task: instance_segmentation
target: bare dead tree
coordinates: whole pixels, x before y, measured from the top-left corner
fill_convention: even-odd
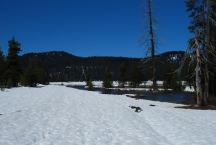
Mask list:
[[[146,29],[148,34],[147,36],[147,40],[144,40],[148,42],[147,47],[148,47],[147,52],[147,54],[150,54],[150,56],[147,60],[146,59],[144,63],[151,62],[152,81],[153,82],[152,87],[154,91],[157,90],[156,75],[156,65],[155,48],[155,34],[153,24],[153,16],[152,7],[153,3],[152,5],[152,0],[144,0],[144,4],[146,4],[145,8],[146,10],[145,9],[146,17],[146,26],[145,30]]]
[[[156,88],[156,84],[157,86],[156,81],[156,69],[155,54],[155,49],[154,34],[153,29],[152,14],[152,0],[148,0],[149,16],[149,28],[150,32],[149,30],[150,40],[150,46],[152,61],[152,75],[153,87],[154,91]]]
[[[195,72],[196,76],[196,85],[197,105],[200,105],[199,106],[208,104],[209,90],[209,77],[210,73],[209,66],[213,66],[211,65],[214,64],[209,58],[210,55],[215,55],[215,48],[212,47],[211,37],[210,32],[210,25],[213,21],[211,19],[210,15],[211,11],[211,7],[209,3],[209,0],[187,0],[187,5],[188,9],[191,13],[190,17],[192,18],[192,22],[189,28],[189,29],[193,34],[194,32],[194,38],[192,38],[189,42],[189,49],[193,51],[188,52],[191,52],[192,60],[195,60],[196,66]]]

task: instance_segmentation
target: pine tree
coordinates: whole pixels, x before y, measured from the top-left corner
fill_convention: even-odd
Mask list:
[[[165,80],[163,82],[163,86],[164,90],[168,90],[171,89],[172,79],[171,75],[169,74],[165,76]]]
[[[37,83],[45,85],[48,85],[49,83],[49,77],[47,71],[42,67],[38,66],[34,69],[34,73],[36,77]]]
[[[110,71],[106,71],[104,80],[103,81],[103,88],[112,88],[113,84],[112,79],[112,73]]]
[[[32,67],[28,67],[24,72],[21,77],[21,84],[22,86],[35,87],[37,86],[37,77],[35,72],[33,68]]]
[[[126,63],[122,63],[120,67],[119,73],[120,71],[119,78],[119,87],[124,87],[127,80],[127,64]]]
[[[3,87],[5,82],[4,74],[5,72],[6,63],[5,62],[5,58],[1,49],[0,50],[0,87]]]
[[[19,62],[19,57],[18,55],[21,50],[20,45],[21,44],[14,39],[16,38],[14,38],[8,42],[9,46],[8,54],[7,59],[6,77],[7,79],[7,87],[17,87],[18,85],[18,83],[20,79],[21,70]]]
[[[196,74],[196,84],[197,100],[197,104],[201,106],[202,105],[204,104],[204,85],[203,87],[204,81],[203,83],[204,76],[204,72],[203,63],[205,63],[202,59],[203,55],[204,57],[204,52],[201,51],[205,49],[206,48],[201,48],[205,46],[204,38],[203,34],[205,30],[203,29],[206,29],[202,26],[204,26],[204,23],[200,17],[201,17],[202,9],[202,5],[195,7],[195,2],[194,4],[194,9],[195,9],[191,16],[195,17],[194,18],[194,19],[191,26],[189,27],[190,31],[194,33],[195,35],[195,37],[191,39],[189,43],[190,47],[195,55],[196,65],[196,70],[195,68]],[[193,45],[195,46],[193,49]]]
[[[209,0],[208,2],[210,11],[209,14],[209,21],[210,21],[209,25],[210,29],[209,27],[210,42],[211,42],[210,46],[212,47],[212,52],[214,53],[210,53],[209,56],[210,61],[212,64],[216,64],[216,34],[215,36],[216,32],[216,14],[215,16],[216,12],[216,1],[214,0]],[[210,73],[211,71],[210,76],[210,85],[209,83],[210,91],[211,95],[212,95],[216,96],[216,69],[215,65],[209,65]]]
[[[26,86],[32,87],[36,87],[38,83],[39,84],[42,84],[47,85],[48,83],[48,77],[47,73],[43,68],[40,63],[39,60],[35,59],[36,58],[31,58],[28,63],[28,65],[21,77],[21,85]]]
[[[88,72],[85,76],[86,76],[86,86],[87,86],[89,91],[92,91],[93,89],[93,85],[92,81],[91,76]]]
[[[164,81],[163,86],[165,90],[172,89],[174,91],[182,91],[183,88],[181,78],[180,80],[178,74],[174,73],[173,74],[169,74],[167,75],[165,80]]]
[[[134,67],[132,71],[130,81],[130,85],[133,87],[137,87],[141,84],[143,79],[143,75],[141,69],[138,67]]]
[[[196,71],[196,87],[197,101],[197,105],[202,106],[200,105],[205,105],[208,103],[209,89],[209,84],[210,70],[209,68],[212,62],[211,63],[210,55],[214,54],[215,56],[215,48],[212,47],[211,35],[210,30],[211,27],[210,14],[212,12],[210,4],[210,0],[187,0],[186,2],[189,13],[190,11],[191,24],[189,27],[190,32],[194,34],[193,38],[189,40],[189,48],[188,52],[192,55],[194,60],[195,60],[196,66],[195,73]]]

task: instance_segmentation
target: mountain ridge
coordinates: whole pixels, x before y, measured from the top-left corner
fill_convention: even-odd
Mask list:
[[[28,53],[21,56],[21,64],[24,69],[30,62],[34,61],[41,65],[48,73],[50,77],[51,81],[83,81],[84,79],[82,75],[83,74],[83,70],[91,75],[93,80],[103,80],[104,74],[108,70],[112,72],[113,76],[113,80],[118,80],[120,72],[120,68],[124,63],[127,67],[127,77],[129,78],[134,68],[138,67],[142,68],[143,72],[143,79],[146,80],[151,78],[151,64],[152,63],[148,62],[144,64],[141,60],[145,60],[148,58],[132,58],[128,57],[98,56],[81,57],[62,51],[48,51],[50,52],[32,53]],[[166,74],[170,71],[172,71],[178,67],[180,62],[184,55],[184,51],[169,51],[156,56],[157,60],[157,69],[161,71],[157,73],[157,79],[164,79],[165,74]]]

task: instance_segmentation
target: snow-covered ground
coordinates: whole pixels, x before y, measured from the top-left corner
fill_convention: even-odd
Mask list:
[[[151,89],[148,87],[152,86],[153,82],[152,84],[152,81],[146,81],[142,83],[139,85],[143,87],[137,88],[128,88],[130,87],[125,88],[121,88],[119,89],[125,90],[144,90],[148,91]],[[67,85],[72,86],[84,86],[87,84],[84,82],[52,82],[49,84],[54,85],[62,85],[69,86]],[[194,87],[191,87],[185,84],[185,82],[183,82],[183,85],[186,85],[184,91],[187,92],[193,92],[195,91]],[[93,81],[93,84],[95,88],[101,88],[102,86],[102,81]],[[163,88],[163,81],[157,81],[157,85],[162,88],[159,88],[160,92],[161,91],[165,90]],[[113,84],[113,86],[117,87],[118,86],[118,82],[116,81],[114,81]],[[116,88],[118,89],[120,88]],[[170,88],[169,90],[171,90]],[[147,88],[144,88],[145,87]]]
[[[174,108],[176,104],[165,103],[142,100],[134,100],[123,95],[119,96],[115,95],[103,95],[96,92],[91,92],[73,89],[64,86],[51,85],[40,88],[16,88],[2,92],[0,90],[0,145],[216,145],[216,111],[206,110],[187,110]],[[135,106],[140,107],[144,110],[139,113],[135,113],[129,106]],[[156,105],[155,107],[148,106],[151,104]]]
[[[54,85],[63,85],[68,86],[66,85],[75,86],[85,86],[86,84],[86,82],[52,82],[49,84]],[[95,87],[101,88],[103,83],[102,81],[94,81],[92,82],[94,86]],[[118,86],[118,82],[116,81],[114,81],[113,84],[113,86]]]
[[[84,85],[87,83],[83,82],[51,82],[51,84],[60,85],[64,84],[65,85],[73,85],[71,86],[76,85]],[[151,81],[146,81],[140,84],[142,86],[152,86],[153,82]],[[94,86],[102,87],[102,83],[104,82],[100,81],[93,81]],[[163,81],[157,81],[158,86],[162,86],[163,85]],[[113,86],[118,86],[118,81],[114,81],[113,84]]]
[[[186,86],[184,91],[187,92],[195,92],[195,90],[193,86]]]

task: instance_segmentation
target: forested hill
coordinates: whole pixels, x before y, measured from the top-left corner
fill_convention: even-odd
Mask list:
[[[146,59],[138,58],[116,57],[80,57],[61,51],[62,52],[54,51],[51,52],[37,53],[31,53],[25,54],[19,58],[21,58],[21,64],[23,68],[27,67],[31,62],[37,62],[37,64],[43,67],[49,74],[51,81],[79,81],[84,79],[83,72],[90,74],[93,80],[103,80],[105,72],[111,71],[113,76],[113,80],[118,80],[121,68],[125,66],[125,69],[128,80],[136,67],[142,69],[143,75],[142,79],[146,80],[151,78],[151,62],[149,61],[146,62]],[[184,53],[183,51],[171,51],[173,52],[168,52],[161,54],[157,56],[157,70],[158,68],[157,77],[158,79],[163,80],[165,76],[169,73],[174,71],[175,69],[179,67],[180,62],[183,57]]]

